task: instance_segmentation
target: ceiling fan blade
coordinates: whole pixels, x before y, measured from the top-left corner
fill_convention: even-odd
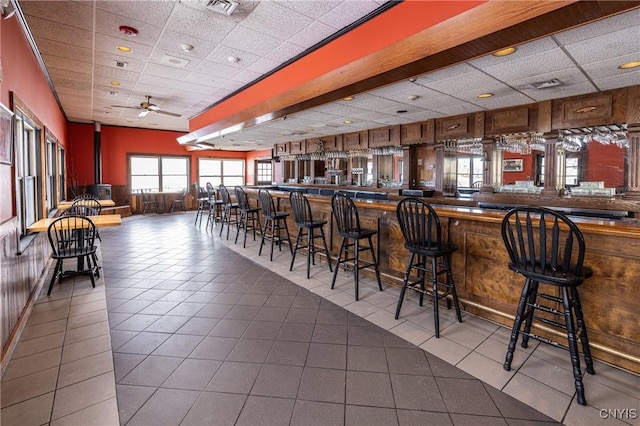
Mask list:
[[[181,117],[181,114],[178,114],[170,112],[159,110],[155,110],[155,112],[162,114],[171,116],[176,117]]]
[[[133,109],[140,109],[140,107],[138,106],[131,106],[115,105],[109,105],[112,107],[124,108]]]
[[[158,111],[159,109],[159,107],[153,104],[148,104],[150,105],[146,108],[153,111]]]
[[[139,113],[138,117],[146,117],[149,113],[151,111],[147,110],[144,110]]]

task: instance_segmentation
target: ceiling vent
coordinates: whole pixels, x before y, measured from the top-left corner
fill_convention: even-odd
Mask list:
[[[127,62],[116,60],[115,62],[115,66],[122,69],[126,68],[127,64]]]
[[[201,0],[207,9],[211,10],[215,12],[229,16],[232,14],[239,4],[240,3],[230,0]]]
[[[189,64],[190,60],[180,58],[176,57],[166,54],[164,54],[160,61],[163,64],[169,65],[180,68],[184,68]]]
[[[563,83],[558,79],[554,78],[552,79],[540,82],[532,83],[532,86],[536,89],[544,89],[561,86]]]

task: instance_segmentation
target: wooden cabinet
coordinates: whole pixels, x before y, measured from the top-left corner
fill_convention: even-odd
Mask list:
[[[499,110],[485,111],[485,136],[505,134],[532,132],[538,130],[538,105],[534,104]]]
[[[294,155],[299,154],[305,154],[306,152],[306,144],[304,140],[300,141],[290,142],[290,154]]]
[[[360,149],[369,148],[368,139],[368,131],[363,131],[343,134],[343,147],[345,151],[355,149]]]
[[[439,118],[435,120],[435,136],[437,141],[466,138],[480,138],[484,137],[484,112],[479,112],[458,116]]]
[[[290,145],[287,141],[286,143],[281,143],[275,144],[274,149],[274,154],[276,157],[288,155],[290,154]]]
[[[325,151],[343,151],[342,135],[333,135],[331,136],[326,136],[315,138],[311,138],[306,140],[306,153],[312,153],[317,151],[321,145]]]
[[[627,118],[626,109],[628,103],[627,98],[628,93],[626,89],[612,90],[567,98],[552,101],[552,130],[612,124],[625,123]]]
[[[401,125],[400,136],[401,145],[433,144],[435,140],[435,120],[431,119],[432,120]]]
[[[388,126],[374,129],[370,129],[368,137],[369,141],[369,147],[372,148],[376,147],[399,146],[400,144],[400,125],[396,125],[392,126]]]

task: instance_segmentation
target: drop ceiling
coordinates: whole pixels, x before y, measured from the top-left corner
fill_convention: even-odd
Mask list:
[[[188,132],[188,120],[222,99],[384,5],[384,0],[321,1],[307,0],[238,1],[237,9],[229,16],[212,11],[200,0],[140,1],[46,1],[28,0],[19,4],[67,118],[73,122],[99,122],[106,125],[158,129]],[[621,71],[619,64],[640,60],[640,8],[520,45],[514,54],[504,57],[484,56],[408,80],[355,95],[352,101],[341,100],[289,115],[284,119],[259,125],[207,141],[217,149],[245,151],[271,147],[277,143],[523,104],[640,84],[640,67]],[[140,118],[138,106],[150,95],[154,108],[180,115],[176,117],[153,111]],[[124,25],[138,29],[137,36],[131,37],[118,30]],[[130,54],[119,53],[116,49],[119,44],[134,49]],[[478,99],[477,94],[492,93],[490,98]],[[187,52],[180,45],[194,46]],[[541,83],[553,87],[535,88]]]

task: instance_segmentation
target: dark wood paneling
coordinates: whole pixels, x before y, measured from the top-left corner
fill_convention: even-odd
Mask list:
[[[537,112],[537,105],[527,105],[523,106],[505,109],[488,111],[486,112],[485,129],[485,135],[490,136],[504,134],[536,131],[538,127]]]
[[[470,138],[474,137],[475,131],[475,114],[467,114],[465,115],[441,118],[435,119],[435,137],[437,141],[462,138]]]
[[[278,156],[289,155],[290,153],[290,145],[288,142],[284,143],[275,144],[274,148],[275,152],[275,155]]]
[[[294,155],[297,154],[305,154],[306,152],[306,144],[304,140],[302,141],[294,141],[290,142],[290,154]]]
[[[400,145],[400,125],[396,125],[392,126],[388,126],[369,130],[369,147],[377,147],[396,146]]]
[[[365,129],[365,131],[350,133],[343,134],[343,147],[345,151],[347,150],[369,148],[368,137],[368,133]]]
[[[627,99],[627,89],[619,89],[609,91],[554,100],[552,103],[552,130],[610,124],[617,124],[624,123],[626,119]]]
[[[433,144],[435,140],[435,119],[425,121],[407,124],[405,125],[401,125],[401,133],[400,137],[402,145],[427,144]]]

